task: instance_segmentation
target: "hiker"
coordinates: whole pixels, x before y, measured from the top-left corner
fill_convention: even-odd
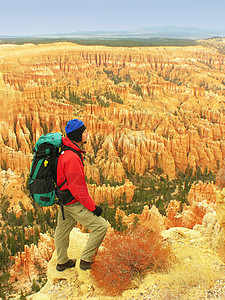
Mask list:
[[[55,233],[55,246],[56,246],[58,262],[56,268],[59,272],[76,265],[76,259],[68,259],[67,251],[69,244],[69,238],[70,232],[77,222],[78,222],[86,228],[90,230],[89,238],[84,250],[81,255],[80,268],[83,270],[91,269],[93,259],[96,254],[98,249],[104,238],[109,225],[101,216],[103,211],[101,207],[96,205],[95,203],[89,195],[85,178],[83,162],[83,157],[84,151],[80,149],[81,145],[87,142],[88,133],[83,122],[77,119],[73,119],[67,122],[65,129],[67,136],[62,138],[62,151],[60,157],[59,155],[57,170],[57,184],[60,188],[60,190],[68,190],[72,197],[69,199],[73,199],[68,204],[63,205],[65,220],[63,218],[61,208],[59,211],[56,230]],[[63,146],[74,148],[78,152],[68,151],[63,151]]]

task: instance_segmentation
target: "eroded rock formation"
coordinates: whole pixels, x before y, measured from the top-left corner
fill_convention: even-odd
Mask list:
[[[133,170],[141,175],[148,169],[159,167],[172,179],[175,175],[177,169],[183,172],[188,166],[206,168],[215,172],[225,156],[224,134],[225,130],[223,109],[225,93],[223,76],[225,56],[209,46],[184,47],[130,48],[88,47],[65,43],[58,43],[46,45],[0,46],[1,61],[0,66],[0,102],[1,106],[0,141],[1,148],[0,163],[18,173],[27,171],[30,165],[32,148],[35,142],[42,133],[48,131],[63,131],[67,121],[73,117],[81,117],[88,127],[94,150],[93,158],[97,167],[107,179],[115,176],[119,182],[125,177],[125,171]],[[99,133],[104,140],[99,146],[94,139]],[[84,110],[80,110],[80,104],[85,104]],[[112,173],[108,174],[109,167]]]
[[[121,218],[121,222],[129,228],[130,227],[134,227],[138,225],[142,226],[148,229],[151,229],[160,234],[162,230],[165,230],[165,217],[163,217],[159,212],[158,210],[154,205],[150,210],[148,206],[145,206],[143,210],[142,214],[138,215],[132,213],[131,215],[127,216],[126,215],[123,211],[117,208],[116,214],[116,218],[117,222],[119,222],[119,218]]]
[[[14,211],[14,214],[15,212],[17,216],[19,216],[21,212],[21,208],[20,203],[21,202],[25,208],[26,209],[31,208],[31,204],[28,195],[29,194],[25,192],[24,180],[9,169],[7,171],[3,170],[0,169],[0,195],[5,198],[9,200],[9,209]]]
[[[118,209],[116,215],[118,221],[119,216],[123,224],[127,225],[129,227],[133,226],[135,222],[139,223],[143,226],[146,226],[147,228],[151,228],[157,232],[174,227],[183,227],[191,229],[198,225],[202,225],[204,228],[203,221],[205,215],[210,214],[215,214],[216,207],[215,203],[216,199],[213,183],[205,184],[201,182],[197,184],[192,186],[188,195],[188,199],[189,205],[185,205],[183,209],[181,209],[181,203],[175,200],[171,201],[170,202],[167,208],[166,216],[163,217],[155,206],[152,206],[151,209],[146,205],[141,215],[133,214],[128,216],[122,211]]]
[[[225,106],[225,84],[224,86],[225,56],[220,50],[225,46],[223,39],[212,47],[206,42],[203,46],[183,47],[120,48],[102,47],[89,47],[66,43],[60,43],[45,45],[8,45],[0,46],[0,104],[1,108],[0,121],[0,193],[10,197],[11,208],[20,213],[19,201],[29,208],[29,198],[21,188],[30,168],[33,148],[37,139],[44,133],[51,131],[59,131],[63,133],[67,121],[72,118],[81,118],[89,130],[89,139],[85,146],[86,152],[85,172],[89,183],[89,192],[97,204],[106,200],[111,206],[115,199],[126,196],[128,202],[132,201],[135,188],[134,184],[128,180],[128,173],[141,176],[160,168],[171,180],[179,171],[184,172],[188,168],[206,170],[216,172],[225,157]],[[216,227],[213,217],[215,208],[215,197],[212,184],[199,183],[191,188],[188,197],[189,204],[181,208],[180,203],[174,200],[168,204],[166,217],[161,216],[156,207],[145,207],[142,214],[126,216],[123,212],[117,210],[117,217],[121,216],[123,222],[130,227],[136,221],[159,232],[166,228],[183,226],[189,228],[197,226],[203,230]],[[25,251],[16,258],[14,277],[20,266],[29,277],[34,270],[33,253],[37,256],[40,264],[44,266],[50,255],[52,246],[47,251],[38,246],[25,247]]]
[[[133,198],[135,186],[128,180],[126,180],[124,184],[115,186],[115,187],[103,184],[102,186],[97,186],[96,184],[88,185],[88,188],[90,195],[95,201],[98,204],[107,200],[109,205],[112,206],[115,200],[125,199],[126,198],[127,203],[131,202]]]
[[[37,246],[33,244],[29,247],[25,244],[24,252],[20,253],[14,258],[15,262],[10,272],[11,278],[12,281],[16,280],[20,280],[25,281],[30,279],[34,276],[40,272],[46,271],[48,261],[51,259],[53,251],[55,250],[54,239],[49,236],[50,235],[44,234],[40,234],[40,240]]]

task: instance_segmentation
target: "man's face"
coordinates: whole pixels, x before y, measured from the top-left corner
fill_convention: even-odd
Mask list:
[[[87,142],[88,137],[88,133],[87,130],[85,130],[82,135],[82,141],[83,143]]]

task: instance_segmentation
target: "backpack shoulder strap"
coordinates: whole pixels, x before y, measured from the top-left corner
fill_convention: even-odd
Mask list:
[[[84,167],[83,159],[80,153],[76,150],[68,146],[65,146],[61,148],[61,151],[59,155],[62,153],[61,152],[68,150],[70,150],[77,154],[80,158],[81,161]],[[67,181],[65,178],[65,181],[60,184],[62,185],[58,186],[59,190]],[[56,169],[57,170],[58,160],[58,158],[59,156],[56,158]],[[56,170],[56,172],[57,175],[57,171]]]
[[[63,148],[62,146],[61,152],[68,150],[70,150],[77,154],[79,157],[83,165],[84,165],[83,159],[81,153],[80,153],[76,150],[68,146],[64,146]]]

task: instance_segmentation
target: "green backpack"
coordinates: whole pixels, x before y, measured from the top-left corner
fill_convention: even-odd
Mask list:
[[[68,203],[74,198],[68,189],[64,191],[60,191],[61,186],[57,187],[57,166],[58,158],[61,152],[62,140],[62,133],[49,133],[41,136],[37,141],[33,150],[34,152],[33,159],[30,171],[29,178],[30,195],[39,205],[44,206],[51,206],[57,204],[61,206],[63,215],[63,219],[65,219],[64,216],[63,205]],[[79,155],[77,151],[69,147],[63,147],[63,151],[67,150],[71,150]]]

